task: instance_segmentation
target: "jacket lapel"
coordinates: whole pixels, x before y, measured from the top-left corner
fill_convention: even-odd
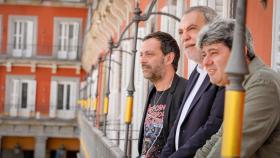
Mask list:
[[[187,118],[188,115],[193,108],[196,104],[202,95],[211,84],[209,78],[209,76],[207,75],[204,80],[202,84],[194,98],[190,106],[185,118]]]
[[[169,128],[169,123],[168,125],[169,121],[168,122],[169,118],[169,114],[170,108],[172,106],[171,104],[174,92],[175,92],[177,83],[178,83],[179,77],[178,78],[177,74],[175,74],[173,79],[172,84],[169,90],[166,101],[166,109],[164,111],[163,126],[164,132],[163,130],[164,134],[167,134],[169,129],[168,126]]]
[[[189,81],[187,86],[186,91],[184,95],[184,100],[183,98],[182,106],[181,106],[179,111],[178,116],[180,116],[182,111],[184,107],[184,105],[189,95],[197,80],[199,76],[199,74],[196,69],[198,67],[195,67],[195,68],[191,74],[189,78]]]
[[[144,124],[147,112],[148,106],[149,106],[148,104],[151,98],[151,94],[154,90],[155,92],[155,88],[153,85],[150,89],[150,90],[147,96],[149,97],[146,99],[146,101],[143,113],[141,125],[139,133],[139,137],[138,150],[139,154],[141,154],[143,142],[144,128]]]

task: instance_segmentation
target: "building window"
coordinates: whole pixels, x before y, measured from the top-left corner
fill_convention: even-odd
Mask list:
[[[280,72],[280,10],[278,9],[280,6],[280,2],[278,1],[273,1],[273,7],[274,5],[273,12],[273,17],[272,40],[272,53],[271,57],[272,63],[272,68],[278,72]]]
[[[176,21],[173,19],[169,17],[165,16],[161,16],[161,21],[160,30],[164,32],[168,32],[170,34],[174,37],[175,35],[175,27]],[[176,6],[172,5],[168,5],[170,6],[166,6],[162,8],[161,12],[168,13],[176,16]]]
[[[28,117],[35,113],[35,107],[36,101],[35,103],[36,97],[36,81],[30,76],[20,76],[10,75],[12,76],[7,76],[7,88],[5,110],[6,111],[12,116],[21,116]]]
[[[75,117],[76,101],[78,97],[78,86],[79,80],[75,78],[74,78],[73,78],[53,77],[53,78],[51,82],[51,88],[50,99],[51,97],[50,104],[50,109],[49,113],[50,117],[69,118],[73,118]]]
[[[27,106],[27,99],[28,95],[27,97],[28,91],[28,83],[24,82],[23,84],[22,82],[21,88],[22,86],[21,97],[21,108],[25,108],[26,110]]]
[[[236,15],[236,14],[237,0],[230,0],[230,15],[229,13],[230,18],[231,18],[235,19]]]
[[[66,84],[68,83],[62,83],[64,84],[59,83],[57,87],[57,110],[70,110],[70,83]]]
[[[11,52],[12,56],[17,57],[30,57],[35,53],[36,45],[37,19],[36,17],[26,16],[10,16],[9,19],[9,35],[8,44],[9,52]]]
[[[79,41],[81,33],[81,19],[73,18],[55,18],[55,26],[54,31],[55,29],[54,42],[54,49],[58,58],[61,59],[69,59],[74,60],[72,59],[77,59],[78,53],[80,49],[80,45]]]

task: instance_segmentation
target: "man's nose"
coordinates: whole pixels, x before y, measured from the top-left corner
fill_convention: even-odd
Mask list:
[[[140,58],[140,63],[142,64],[147,62],[145,57],[143,56],[145,55],[141,55]]]
[[[182,42],[186,41],[190,39],[190,36],[187,31],[183,31],[182,36],[181,34],[181,38]]]
[[[213,62],[211,58],[207,56],[206,56],[204,57],[203,58],[203,63],[202,61],[203,67],[206,67],[212,64]]]

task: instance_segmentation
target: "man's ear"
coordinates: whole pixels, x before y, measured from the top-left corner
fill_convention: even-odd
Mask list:
[[[175,53],[173,52],[168,53],[165,57],[165,64],[172,64],[175,58]]]
[[[244,49],[245,54],[245,58],[247,62],[248,64],[250,60],[250,58],[249,52],[247,46],[245,46],[245,51]]]

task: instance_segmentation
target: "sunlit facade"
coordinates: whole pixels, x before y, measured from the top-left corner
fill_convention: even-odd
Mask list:
[[[134,37],[135,25],[131,25],[128,30],[123,36],[126,40],[121,41],[118,48],[113,49],[110,76],[110,82],[108,85],[109,55],[109,39],[113,38],[114,43],[118,45],[119,39],[127,25],[132,21],[134,16],[133,12],[138,1],[142,13],[147,13],[148,9],[151,4],[148,0],[133,1],[125,0],[123,1],[117,0],[111,1],[100,1],[95,7],[91,21],[90,29],[86,35],[85,49],[82,58],[82,66],[89,75],[87,80],[83,81],[82,98],[91,100],[91,102],[85,103],[84,109],[90,114],[95,115],[99,126],[94,125],[103,132],[104,118],[104,99],[106,95],[108,86],[110,86],[109,105],[109,112],[107,116],[106,127],[106,138],[116,147],[123,151],[128,148],[128,154],[133,157],[137,156],[137,146],[138,132],[141,120],[148,88],[152,84],[143,78],[139,60],[139,51],[135,54],[134,82],[135,90],[133,97],[133,114],[129,138],[128,147],[125,141],[126,126],[124,120],[127,92],[127,88],[130,78],[133,43],[132,37]],[[273,1],[247,1],[247,24],[254,37],[256,54],[262,58],[266,64],[279,72],[279,43],[279,17],[280,4],[275,0]],[[158,0],[152,12],[163,12],[171,14],[179,18],[182,16],[185,9],[191,6],[204,5],[208,6],[216,10],[220,16],[229,18],[235,18],[236,0]],[[179,43],[180,41],[177,31],[179,22],[167,16],[154,14],[149,17],[147,21],[140,22],[138,32],[138,38],[142,38],[149,33],[156,31],[164,31],[170,33]],[[183,56],[182,52],[177,73],[187,78],[195,65]],[[93,146],[94,140],[87,141],[88,135],[84,134],[80,139],[84,142],[85,146]],[[84,148],[81,152],[95,155],[97,152],[107,151],[103,148],[94,153],[86,152],[88,148]],[[137,52],[141,46],[141,40],[137,40]],[[97,100],[97,104],[96,110],[91,104]],[[95,143],[101,143],[97,139]]]
[[[1,118],[0,131],[1,153],[0,157],[5,158],[47,158],[66,157],[76,157],[80,150],[79,133],[79,129],[77,121],[77,109],[76,102],[79,97],[79,92],[80,82],[85,74],[81,66],[81,61],[82,47],[88,10],[86,6],[87,2],[78,0],[64,1],[38,1],[20,0],[12,1],[6,0],[0,2],[0,77],[0,108]]]
[[[30,0],[0,0],[0,122],[0,137],[1,157],[6,158],[20,157],[37,158],[56,158],[56,156],[67,157],[96,158],[119,157],[124,156],[126,148],[128,156],[137,157],[137,151],[138,133],[148,89],[151,84],[143,77],[139,60],[139,51],[142,38],[152,32],[159,31],[164,31],[169,33],[180,43],[178,32],[179,22],[174,18],[159,14],[158,12],[164,12],[179,18],[183,15],[185,9],[191,6],[204,5],[214,8],[220,16],[235,18],[236,0],[158,0],[152,10],[155,14],[151,15],[147,20],[139,23],[137,44],[136,48],[134,74],[134,85],[132,119],[129,129],[128,142],[125,137],[127,130],[124,118],[127,101],[127,88],[131,78],[133,41],[135,25],[131,25],[123,35],[123,41],[118,41],[126,27],[134,18],[134,10],[138,3],[143,15],[147,12],[152,1],[147,0]],[[246,22],[253,35],[256,53],[268,65],[280,73],[280,2],[276,0],[260,0],[258,1],[247,1],[247,17]],[[184,56],[182,51],[177,73],[187,78],[195,65]],[[118,47],[114,47],[111,58],[111,66],[109,66],[109,42],[111,38]],[[105,116],[104,109],[105,97],[109,92],[109,110]],[[109,74],[110,72],[110,81],[108,85]]]

